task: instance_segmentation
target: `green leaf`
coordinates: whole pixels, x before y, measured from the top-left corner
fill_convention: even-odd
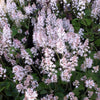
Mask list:
[[[97,39],[95,42],[96,46],[100,46],[100,39]]]
[[[78,32],[80,28],[80,20],[77,18],[76,18],[72,20],[72,24],[75,29],[75,32]]]
[[[11,96],[15,97],[18,93],[15,86],[11,81],[10,84],[9,88],[6,89],[5,92],[7,96]]]
[[[3,100],[3,97],[0,93],[0,100]]]
[[[2,87],[1,89],[0,87],[0,92],[4,90],[5,88],[6,87]]]
[[[58,92],[54,94],[59,97],[59,100],[63,100],[64,96],[65,95],[61,92]]]
[[[33,78],[37,80],[38,82],[40,80],[37,74],[35,72],[33,75]]]
[[[4,90],[4,89],[8,89],[10,85],[9,82],[0,82],[0,92]]]
[[[18,96],[20,97],[16,97],[15,100],[23,100],[25,96]]]
[[[92,21],[91,19],[85,19],[87,26],[91,25]]]
[[[42,94],[46,94],[48,92],[45,90],[43,90],[39,93]]]
[[[26,50],[31,57],[32,57],[32,53],[29,48],[27,49]]]
[[[81,20],[81,24],[85,25],[86,26],[90,26],[92,24],[92,20],[90,19],[85,18]]]
[[[16,26],[12,26],[11,30],[12,28],[12,37],[13,37],[17,34],[18,34],[17,30],[18,30]]]
[[[45,85],[42,81],[37,88],[39,90],[37,91],[44,90],[46,86],[46,83]]]
[[[83,18],[81,21],[81,25],[82,24],[85,26],[87,26],[87,24],[85,20]]]
[[[91,13],[91,9],[87,8],[85,11],[85,16],[89,16],[90,18]]]
[[[78,96],[79,96],[80,93],[78,89],[74,89],[74,91],[73,91],[77,97]]]

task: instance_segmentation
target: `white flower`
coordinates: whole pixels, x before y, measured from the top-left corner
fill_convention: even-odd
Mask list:
[[[21,66],[17,65],[13,67],[13,71],[11,72],[16,73],[24,70],[23,69]]]
[[[24,9],[27,15],[31,14],[32,12],[33,14],[33,6],[32,8],[29,4],[29,6],[26,6]]]
[[[60,53],[64,53],[65,49],[66,51],[65,47],[66,49],[64,42],[64,40],[63,42],[60,38],[60,40],[58,40],[56,44],[57,48],[57,52]]]
[[[35,100],[37,97],[38,96],[37,91],[33,91],[33,89],[32,88],[28,88],[26,92],[25,91],[25,96],[27,99],[28,100]]]
[[[86,87],[90,88],[90,89],[95,86],[95,85],[94,81],[90,79],[91,80],[87,80],[85,81]]]
[[[23,89],[23,85],[22,84],[18,84],[17,83],[16,88],[18,91],[19,92],[21,92]]]
[[[93,63],[93,60],[89,57],[90,58],[86,58],[84,63],[86,68],[91,68]]]

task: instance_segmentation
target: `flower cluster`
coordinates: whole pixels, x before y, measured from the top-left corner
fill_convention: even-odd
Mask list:
[[[77,14],[77,18],[82,18],[85,14],[84,10],[86,9],[86,5],[90,3],[92,1],[90,0],[72,0],[72,7],[77,9],[78,13]],[[74,13],[76,13],[75,10],[74,8]]]
[[[32,70],[30,66],[28,65],[27,64],[24,68],[18,65],[17,65],[13,67],[13,71],[12,72],[14,73],[15,77],[13,77],[15,83],[17,81],[20,83],[16,85],[16,87],[18,91],[19,92],[20,92],[24,93],[26,89],[27,91],[28,87],[32,86],[31,87],[32,89],[36,89],[34,88],[38,87],[38,85],[37,81],[33,79],[33,77],[29,74]],[[27,92],[26,91],[26,93],[27,93]]]
[[[20,96],[24,95],[24,100],[78,100],[82,99],[83,100],[87,100],[91,99],[92,100],[92,96],[97,95],[99,99],[100,91],[97,79],[98,76],[95,77],[91,76],[99,73],[99,69],[98,60],[100,60],[100,53],[99,51],[93,55],[93,52],[89,43],[89,39],[83,38],[83,32],[86,32],[85,28],[79,28],[79,32],[75,33],[73,25],[73,21],[64,16],[63,17],[59,16],[66,12],[69,11],[68,7],[72,6],[72,10],[77,14],[77,18],[82,18],[85,13],[86,6],[93,1],[89,0],[71,0],[71,2],[67,0],[37,0],[33,1],[29,0],[5,0],[7,1],[2,0],[0,3],[0,79],[2,82],[2,78],[6,78],[5,83],[8,82],[9,86],[7,86],[7,90],[13,84],[18,91]],[[99,0],[95,0],[93,4],[92,9],[92,15],[95,14],[94,17],[99,16]],[[5,91],[6,87],[3,87],[0,91],[8,95]],[[68,11],[64,11],[58,12],[63,9]],[[5,73],[7,69],[10,73]],[[11,85],[7,79],[13,83]],[[81,92],[85,94],[81,96]],[[0,82],[0,87],[3,85]],[[63,8],[59,9],[59,7],[60,6]],[[18,94],[17,99],[19,100]],[[93,99],[94,100],[94,96]]]
[[[85,81],[86,87],[92,89],[90,88],[95,87],[95,84],[93,80],[90,79]]]
[[[33,24],[35,25],[35,30],[33,36],[33,43],[39,47],[37,48],[42,47],[47,49],[44,49],[43,51],[45,56],[46,57],[42,59],[42,61],[41,65],[44,73],[47,74],[48,74],[49,78],[51,75],[51,73],[57,73],[56,69],[55,71],[56,65],[52,62],[55,62],[54,54],[55,56],[55,53],[60,61],[61,68],[62,67],[60,71],[62,71],[61,74],[61,79],[64,81],[68,81],[69,83],[71,76],[72,76],[71,71],[75,71],[75,68],[73,67],[77,66],[78,60],[77,54],[81,56],[86,55],[85,53],[87,52],[89,48],[88,45],[88,40],[85,41],[83,45],[81,42],[80,37],[78,34],[73,33],[73,31],[73,27],[70,30],[69,27],[71,28],[71,24],[69,24],[69,21],[67,25],[65,25],[65,24],[65,22],[60,19],[56,19],[56,16],[53,14],[52,14],[50,9],[48,7],[47,12],[47,17],[44,16],[46,16],[45,11],[47,9],[43,8],[42,9],[39,15],[37,23]],[[67,48],[69,48],[70,46],[73,51],[74,52],[69,52]],[[66,29],[68,31],[72,30],[72,32],[70,32],[66,34],[64,30],[65,29]],[[61,59],[60,60],[59,54],[63,55]],[[44,27],[44,23],[46,23],[46,27]],[[64,24],[65,26],[66,27],[64,28],[63,28]],[[69,46],[65,44],[68,43],[69,45]],[[55,80],[57,76],[55,75]],[[47,46],[50,48],[46,48]],[[63,20],[67,21],[66,19]],[[53,21],[52,19],[53,17]],[[47,80],[46,81],[47,83]],[[50,83],[50,80],[49,81]]]
[[[12,44],[11,39],[11,30],[9,26],[7,25],[6,24],[3,28],[2,43],[5,49],[6,48],[8,47],[11,46],[11,42]]]
[[[29,5],[24,8],[24,9],[27,15],[29,15],[33,13],[33,7],[32,7]]]
[[[100,0],[95,0],[92,5],[92,9],[91,16],[97,19],[99,18],[96,16],[100,16],[100,4],[99,6]]]
[[[1,2],[0,0],[0,29],[3,28],[8,21],[8,19],[6,17],[6,13],[4,9],[5,9],[5,5],[3,1]]]
[[[32,89],[33,88],[28,88],[26,92],[25,91],[25,96],[24,100],[36,100],[37,96],[38,96],[37,92]]]
[[[48,96],[48,94],[44,97],[40,99],[43,100],[58,100],[58,97],[57,96],[53,96],[53,94],[49,94]]]
[[[50,7],[53,11],[58,10],[57,4],[58,0],[37,0],[37,3],[39,3],[43,6],[47,6],[47,4],[48,2]]]
[[[97,65],[98,66],[94,66],[92,72],[97,73],[99,70],[99,66]]]
[[[84,35],[83,31],[84,33],[84,29],[82,28],[80,28],[79,32],[78,32],[81,38],[84,40],[83,35]]]
[[[84,72],[87,68],[91,68],[93,63],[93,60],[90,58],[86,58],[84,62],[85,63],[81,65],[81,68]]]
[[[74,85],[77,89],[79,86],[79,81],[77,80],[76,79],[73,83],[73,87]]]
[[[6,77],[6,69],[3,68],[1,64],[0,65],[0,78],[1,76],[4,80]]]
[[[69,92],[69,94],[64,97],[64,100],[70,100],[68,99],[73,100],[78,100],[78,99],[73,92]]]
[[[27,64],[32,65],[33,63],[33,62],[30,56],[26,51],[25,49],[21,49],[21,55],[24,60],[25,58],[25,64]]]
[[[22,80],[25,75],[23,67],[22,67],[18,65],[17,65],[13,67],[13,71],[11,72],[15,73],[14,81],[18,80],[19,82],[22,81]]]
[[[98,51],[98,52],[94,54],[94,58],[96,59],[100,59],[100,51]]]
[[[28,15],[25,15],[21,12],[23,11],[18,10],[16,3],[12,0],[7,0],[5,7],[6,12],[7,12],[10,17],[10,18],[13,22],[14,20],[17,26],[20,25],[20,22],[28,17],[26,16]]]

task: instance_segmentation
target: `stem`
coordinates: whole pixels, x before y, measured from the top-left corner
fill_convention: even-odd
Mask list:
[[[60,58],[58,54],[54,48],[54,50],[60,62]]]
[[[85,96],[88,91],[88,89],[86,89],[86,92],[85,90],[84,94]]]
[[[68,84],[66,84],[66,91],[68,88]]]
[[[2,58],[0,58],[0,60],[2,64],[3,66],[4,64],[2,60]]]
[[[33,69],[37,72],[40,77],[42,78],[40,74],[36,68],[32,65]]]
[[[5,77],[14,83],[12,79],[11,79],[7,76]]]
[[[68,84],[70,84],[71,92],[72,90],[71,82]]]
[[[55,85],[55,89],[56,91],[57,87],[56,83],[54,83]]]
[[[4,96],[4,97],[8,97],[2,92],[0,92],[0,94]]]

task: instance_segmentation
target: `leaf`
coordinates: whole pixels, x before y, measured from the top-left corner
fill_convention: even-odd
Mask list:
[[[17,28],[15,26],[12,26],[11,30],[12,28],[12,37],[14,37],[17,33],[18,35]]]
[[[33,75],[33,78],[37,80],[38,82],[40,80],[37,74],[35,72]]]
[[[100,39],[97,39],[95,42],[96,46],[100,46]]]
[[[91,25],[92,21],[91,19],[85,19],[87,26]]]
[[[37,91],[44,90],[46,85],[42,82],[41,82],[37,88],[39,90]]]
[[[9,82],[0,82],[0,92],[4,90],[4,89],[8,89],[10,85]]]
[[[79,96],[80,93],[78,89],[76,89],[72,92],[74,92],[76,96]]]
[[[6,89],[5,92],[7,96],[11,96],[15,97],[18,93],[16,89],[14,84],[10,82],[9,81],[10,85],[9,88]]]
[[[26,49],[26,50],[31,57],[32,57],[32,53],[31,53],[30,49]]]
[[[85,12],[85,16],[89,16],[90,18],[91,13],[91,9],[86,9]]]
[[[24,98],[24,96],[18,96],[20,97],[16,97],[15,100],[23,100]]]
[[[87,24],[85,20],[83,18],[81,21],[81,25],[82,24],[85,26],[87,26]]]
[[[85,25],[86,26],[90,26],[92,24],[92,20],[90,19],[85,18],[81,20],[81,24]]]
[[[80,26],[79,22],[78,24],[79,19],[76,18],[72,20],[73,27],[74,26]]]
[[[39,93],[42,94],[46,94],[48,92],[45,90],[43,90]]]
[[[23,100],[24,98],[24,96],[20,97],[20,100]]]
[[[3,97],[0,93],[0,100],[3,100]]]
[[[62,92],[58,92],[54,94],[59,97],[59,100],[64,100],[61,98],[64,98],[64,94]]]
[[[28,19],[23,19],[25,20],[19,23],[25,28],[23,29],[27,29],[28,31],[29,27],[29,20],[31,19],[26,20]]]
[[[2,87],[1,89],[0,87],[0,92],[4,90],[5,88],[6,87]]]
[[[79,20],[80,19],[76,18],[72,20],[72,24],[75,29],[75,32],[78,32],[80,28],[80,25]]]

